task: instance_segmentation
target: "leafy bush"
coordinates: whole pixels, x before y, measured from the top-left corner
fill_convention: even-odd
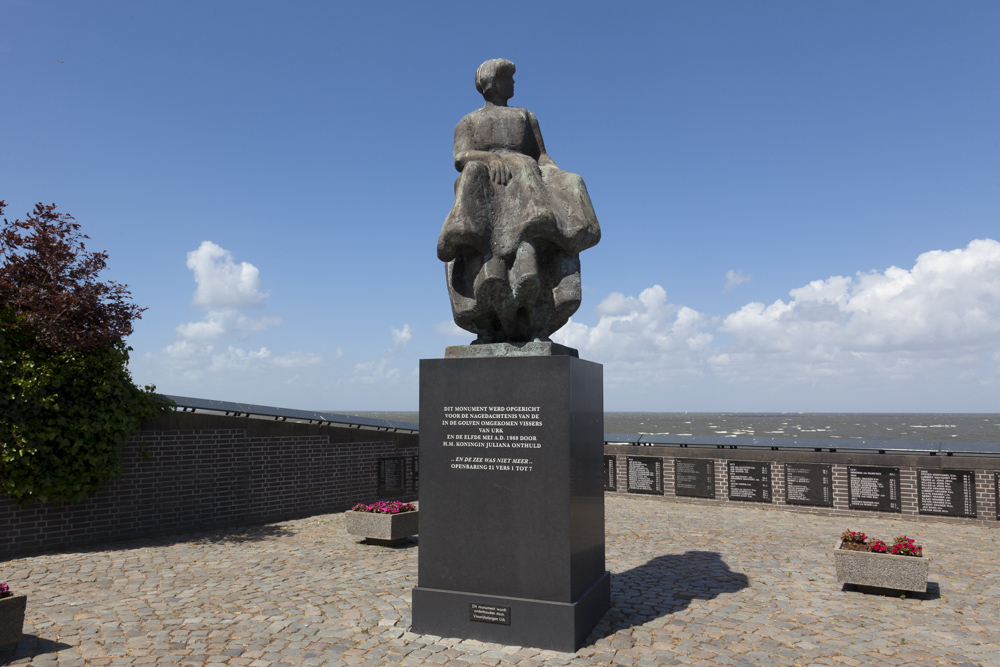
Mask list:
[[[152,416],[167,403],[154,393],[154,387],[136,388],[127,369],[129,347],[122,340],[143,311],[130,302],[126,286],[96,281],[97,274],[105,267],[106,253],[86,253],[78,225],[71,217],[55,212],[55,206],[38,205],[26,221],[6,221],[0,235],[0,489],[20,503],[78,501],[121,473],[120,446],[137,430],[142,419]]]

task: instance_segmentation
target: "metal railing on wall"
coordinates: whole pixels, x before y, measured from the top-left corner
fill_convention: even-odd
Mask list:
[[[234,402],[221,401],[169,395],[162,395],[175,404],[175,410],[179,411],[271,420],[286,422],[399,433],[417,433],[419,426],[414,423],[354,416],[328,412],[299,410]]]
[[[615,433],[604,433],[604,442],[608,445],[652,446],[703,449],[731,449],[754,450],[900,454],[939,456],[1000,456],[1000,443],[940,441],[920,441],[835,438],[784,438],[748,436],[730,436],[726,437]],[[262,419],[347,428],[415,434],[419,432],[419,425],[415,423],[364,417],[319,411],[308,411],[232,402],[168,395],[164,395],[180,411]]]

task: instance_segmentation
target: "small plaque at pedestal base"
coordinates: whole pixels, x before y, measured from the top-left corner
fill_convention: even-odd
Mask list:
[[[574,602],[566,603],[497,596],[485,596],[471,593],[414,587],[412,594],[413,632],[489,642],[567,652],[575,652],[610,607],[610,574],[606,572]],[[495,610],[490,617],[486,615],[486,609]]]

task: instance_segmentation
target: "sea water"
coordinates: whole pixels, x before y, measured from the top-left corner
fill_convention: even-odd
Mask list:
[[[1000,414],[950,413],[674,413],[652,412],[606,412],[604,431],[608,433],[685,435],[722,437],[729,436],[800,437],[817,438],[855,438],[896,440],[977,442],[1000,443]],[[418,423],[418,412],[347,412],[353,415]]]

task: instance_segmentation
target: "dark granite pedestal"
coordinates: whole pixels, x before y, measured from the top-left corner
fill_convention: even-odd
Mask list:
[[[553,356],[422,360],[420,367],[420,458],[421,474],[418,585],[412,593],[412,628],[414,632],[563,651],[575,651],[610,606],[610,574],[605,570],[603,468],[603,367],[568,355]]]

